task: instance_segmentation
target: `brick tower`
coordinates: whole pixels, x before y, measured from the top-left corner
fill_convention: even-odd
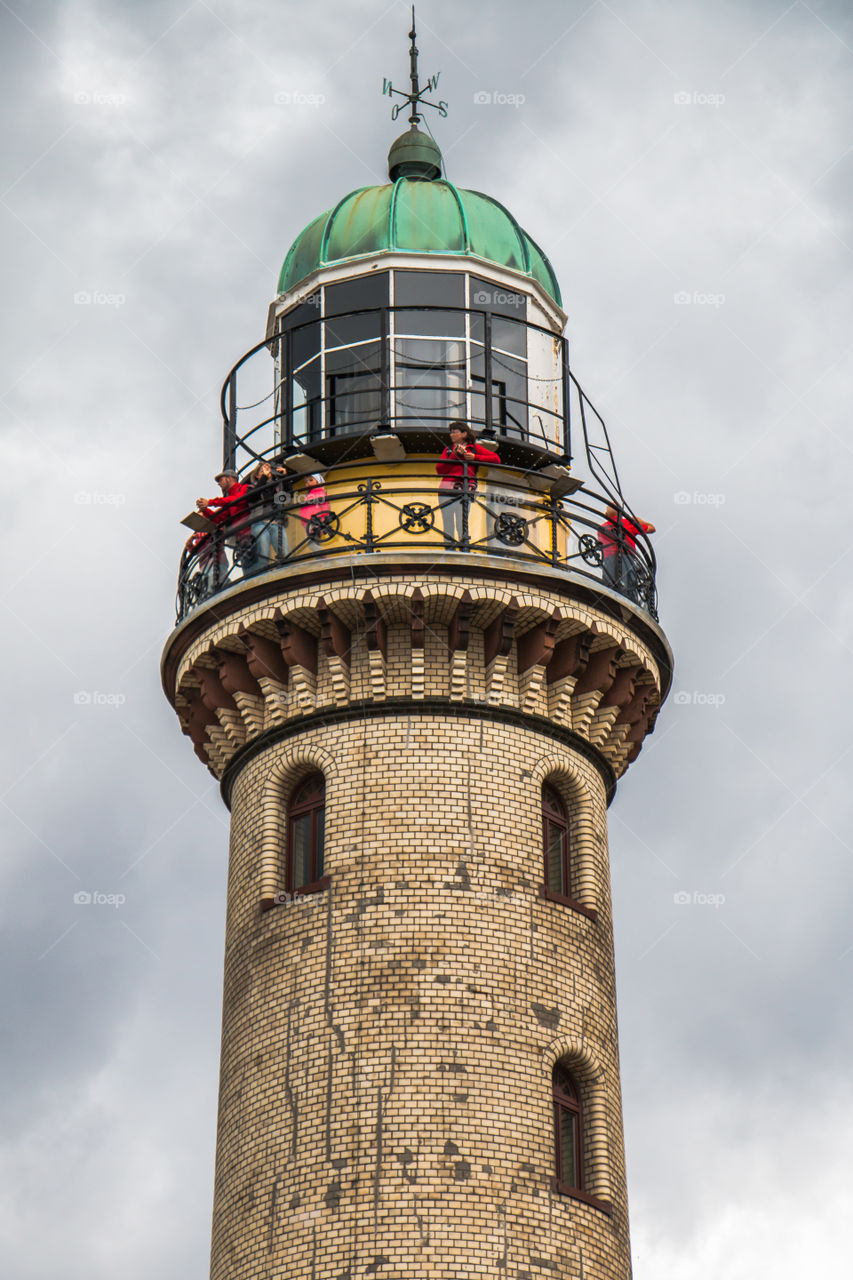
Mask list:
[[[570,372],[559,286],[547,258],[498,201],[442,180],[439,149],[418,127],[422,102],[413,52],[412,126],[390,149],[390,184],[354,191],[304,229],[287,254],[264,340],[229,373],[223,392],[226,500],[210,509],[181,563],[177,623],[163,654],[164,687],[198,756],[217,778],[232,815],[212,1264],[212,1280],[474,1280],[475,1276],[625,1280],[631,1272],[623,1148],[606,812],[618,779],[649,734],[671,678],[671,653],[656,620],[653,553],[620,488],[604,426]],[[481,459],[457,452],[440,462],[452,420],[473,426]],[[265,458],[274,466],[249,492],[237,486]]]

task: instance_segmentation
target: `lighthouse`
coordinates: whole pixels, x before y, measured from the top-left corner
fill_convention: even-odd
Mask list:
[[[658,619],[654,556],[644,524],[624,493],[606,428],[571,367],[560,285],[546,254],[499,199],[447,181],[438,144],[421,127],[436,80],[421,88],[412,26],[409,91],[386,90],[411,114],[389,153],[388,183],[346,193],[299,232],[286,254],[263,336],[225,377],[221,497],[195,513],[179,570],[177,620],[162,657],[163,687],[199,760],[218,780],[231,815],[220,1084],[211,1266],[212,1280],[470,1280],[482,1276],[625,1280],[631,1272],[621,1106],[607,821],[618,779],[639,754],[671,684],[672,656]]]

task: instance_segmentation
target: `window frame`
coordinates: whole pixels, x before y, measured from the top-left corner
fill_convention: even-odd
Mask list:
[[[288,893],[305,895],[320,892],[329,886],[330,879],[324,868],[325,844],[325,823],[326,789],[324,775],[318,770],[299,779],[292,789],[287,808],[286,873],[286,888]],[[310,874],[313,878],[303,884],[296,884],[294,861],[294,837],[295,821],[306,816],[310,817],[308,861]],[[312,782],[316,787],[302,803],[294,804],[295,797]],[[318,838],[319,817],[323,818],[322,839]]]
[[[584,1110],[581,1089],[575,1076],[565,1062],[557,1061],[552,1068],[552,1126],[554,1141],[554,1174],[552,1178],[552,1191],[559,1196],[578,1200],[612,1217],[612,1203],[595,1196],[585,1189],[585,1179],[583,1153],[585,1132],[584,1127]],[[564,1110],[572,1115],[574,1123],[574,1157],[576,1172],[576,1185],[563,1181],[561,1131],[561,1114]]]
[[[569,838],[570,826],[567,807],[559,791],[552,781],[545,779],[540,790],[540,805],[542,828],[543,881],[539,891],[541,897],[564,905],[592,920],[598,920],[598,914],[596,910],[581,903],[572,894],[573,862],[571,846]],[[550,860],[549,839],[550,829],[555,828],[562,830],[563,842],[561,857],[562,883],[567,892],[558,891],[550,888]],[[558,804],[549,806],[546,798],[549,793]]]

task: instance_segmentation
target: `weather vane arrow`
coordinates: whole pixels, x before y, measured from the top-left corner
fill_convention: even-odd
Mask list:
[[[399,114],[407,103],[411,105],[413,111],[408,120],[412,126],[417,126],[421,118],[418,108],[429,107],[436,109],[443,118],[449,113],[446,101],[432,102],[425,99],[423,95],[436,91],[440,73],[436,73],[427,80],[423,89],[419,88],[418,65],[418,50],[416,44],[415,9],[413,4],[412,9],[412,28],[409,34],[411,43],[410,48],[410,72],[411,90],[407,93],[394,88],[390,80],[383,79],[383,95],[392,96],[399,96],[405,100],[392,107],[392,120],[396,120]]]

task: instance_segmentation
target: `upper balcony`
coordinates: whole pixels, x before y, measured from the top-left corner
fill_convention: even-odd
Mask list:
[[[483,263],[476,273],[437,261],[413,270],[413,261],[391,257],[363,263],[363,274],[326,269],[274,305],[266,338],[234,365],[223,386],[224,467],[236,469],[244,481],[262,459],[285,471],[229,509],[229,518],[184,551],[179,575],[177,619],[235,584],[316,558],[387,552],[424,553],[432,561],[445,553],[499,555],[581,574],[657,617],[654,553],[623,496],[605,425],[571,374],[561,311],[540,289],[512,287],[512,275]],[[453,419],[472,425],[480,442],[501,458],[448,486],[435,469]],[[573,465],[573,435],[578,444],[578,462]]]

